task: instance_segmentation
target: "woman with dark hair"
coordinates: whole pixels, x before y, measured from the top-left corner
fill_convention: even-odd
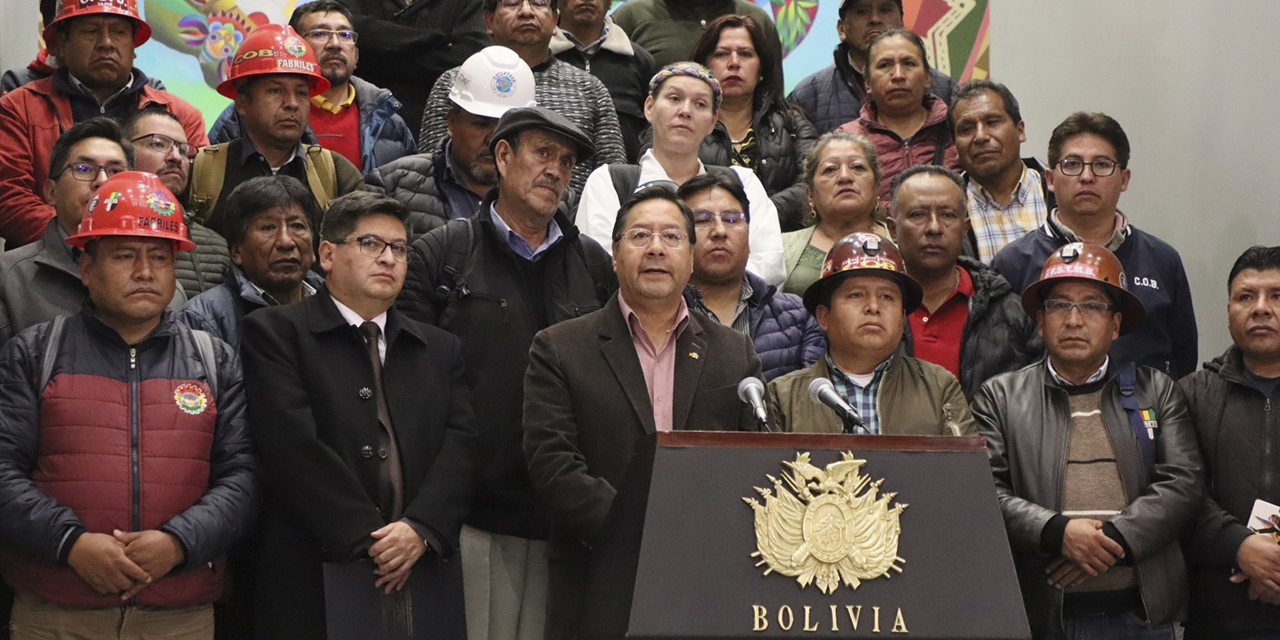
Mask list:
[[[776,75],[775,48],[764,46],[764,31],[752,17],[743,15],[725,15],[711,22],[693,47],[690,59],[710,69],[722,86],[723,98],[714,130],[703,141],[698,157],[707,165],[740,166],[753,170],[757,174],[778,211],[783,232],[801,229],[805,206],[804,186],[800,178],[800,161],[817,137],[817,132],[800,111],[785,101],[781,78]]]
[[[930,70],[924,43],[918,35],[908,30],[899,28],[886,31],[872,40],[868,50],[868,64],[865,76],[868,94],[858,119],[842,125],[840,130],[864,135],[875,144],[880,164],[880,201],[887,209],[890,198],[890,188],[893,178],[907,167],[924,164],[940,165],[959,172],[958,158],[951,130],[947,123],[948,106],[929,92]]]

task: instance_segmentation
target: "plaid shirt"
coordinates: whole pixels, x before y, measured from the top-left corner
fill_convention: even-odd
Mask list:
[[[1048,212],[1040,174],[1024,166],[1022,176],[1007,206],[1001,206],[992,199],[986,190],[973,180],[969,180],[966,192],[968,210],[980,260],[988,264],[1003,247],[1037,228],[1045,222]]]
[[[871,380],[865,387],[860,385],[838,367],[828,352],[826,362],[831,375],[831,380],[837,392],[845,398],[858,414],[870,434],[881,434],[877,407],[880,387],[884,374],[893,362],[894,356],[889,357],[874,369]]]

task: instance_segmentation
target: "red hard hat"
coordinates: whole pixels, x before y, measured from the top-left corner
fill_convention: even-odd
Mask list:
[[[885,277],[897,283],[902,291],[905,310],[908,314],[920,306],[924,293],[918,282],[906,274],[903,259],[897,247],[888,239],[875,233],[857,232],[844,237],[834,244],[824,260],[821,277],[807,288],[803,296],[805,307],[814,315],[818,306],[822,305],[838,284],[848,277],[866,275]]]
[[[151,28],[138,14],[136,0],[59,0],[56,16],[44,29],[43,36],[46,42],[51,49],[56,47],[61,28],[58,24],[77,17],[92,15],[115,15],[133,20],[136,25],[134,47],[140,46],[150,38]]]
[[[126,171],[110,178],[99,187],[89,204],[88,211],[75,234],[67,239],[68,244],[82,249],[90,241],[108,236],[125,236],[174,240],[176,251],[189,251],[197,246],[189,238],[182,208],[177,199],[162,183],[157,175],[136,171]]]
[[[1028,286],[1022,293],[1022,305],[1025,312],[1035,319],[1044,301],[1044,289],[1057,281],[1065,279],[1098,283],[1117,301],[1122,318],[1119,334],[1125,335],[1139,328],[1145,319],[1145,307],[1139,298],[1128,290],[1126,277],[1122,264],[1110,250],[1098,244],[1077,242],[1065,245],[1049,256],[1042,270],[1040,278]]]
[[[320,94],[330,88],[330,83],[322,76],[314,53],[308,43],[289,26],[281,24],[265,24],[252,31],[240,45],[233,58],[227,78],[216,87],[219,94],[234,99],[238,93],[238,87],[247,79],[253,76],[265,74],[293,74],[307,77],[311,85],[310,97]]]

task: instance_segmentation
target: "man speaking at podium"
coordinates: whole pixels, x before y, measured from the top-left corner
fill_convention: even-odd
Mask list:
[[[828,337],[828,354],[814,364],[771,381],[768,387],[769,414],[776,431],[835,433],[848,432],[902,435],[968,435],[975,432],[973,417],[958,381],[943,367],[906,355],[901,345],[907,315],[920,305],[923,295],[920,284],[906,274],[901,254],[891,241],[875,233],[854,233],[834,243],[824,263],[821,278],[804,291],[804,303]],[[810,400],[810,386],[819,379],[830,379],[836,393],[857,415],[845,420],[825,406]]]
[[[760,377],[762,368],[749,337],[688,308],[682,294],[692,272],[695,232],[692,211],[675,196],[674,186],[663,184],[639,189],[619,211],[612,235],[613,261],[620,291],[599,311],[546,328],[535,336],[525,380],[524,446],[533,482],[552,519],[546,639],[575,638],[583,609],[589,557],[638,443],[654,431],[687,430],[752,430],[756,422],[748,406],[739,401],[736,389],[743,377]]]

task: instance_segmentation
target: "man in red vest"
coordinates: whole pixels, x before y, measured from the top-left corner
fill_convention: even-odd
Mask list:
[[[248,437],[238,355],[224,343],[174,322],[164,309],[174,294],[174,253],[192,249],[177,200],[152,173],[124,172],[104,182],[90,202],[88,214],[67,243],[82,250],[78,266],[91,301],[78,313],[28,328],[7,343],[0,361],[0,519],[0,569],[16,593],[10,629],[15,640],[56,637],[213,639],[213,603],[222,592],[225,551],[247,530],[255,512],[254,459]]]

